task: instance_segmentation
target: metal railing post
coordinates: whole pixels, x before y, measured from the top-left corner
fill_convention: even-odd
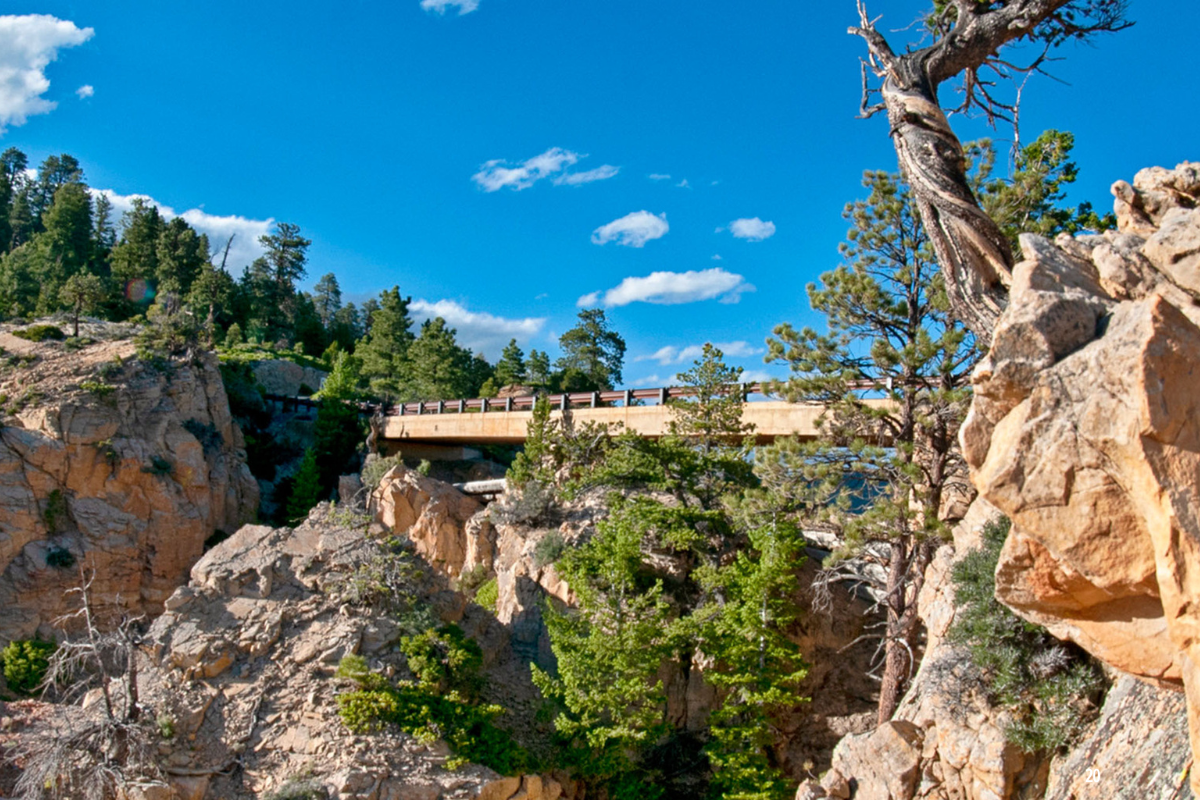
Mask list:
[[[437,404],[437,413],[442,415],[445,411],[445,404],[444,400],[439,400]]]
[[[665,387],[659,388],[659,404],[664,406],[667,402],[669,393],[669,389]]]
[[[628,408],[632,405],[633,395],[632,390],[626,389],[624,392],[623,403],[624,407]]]
[[[511,412],[513,409],[513,398],[508,396],[505,400],[505,409],[504,407],[505,412]]]

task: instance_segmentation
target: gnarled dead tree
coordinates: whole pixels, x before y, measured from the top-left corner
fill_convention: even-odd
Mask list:
[[[863,0],[858,0],[859,24],[848,31],[865,39],[870,57],[863,61],[863,117],[886,111],[899,162],[916,199],[924,225],[933,243],[956,317],[987,342],[1006,303],[1014,257],[1006,237],[980,207],[969,186],[963,149],[938,100],[938,88],[945,82],[962,75],[962,103],[954,112],[982,111],[992,123],[998,119],[1016,120],[1017,102],[1006,103],[996,95],[996,84],[1040,71],[1051,49],[1066,41],[1087,39],[1095,34],[1120,30],[1133,24],[1126,19],[1127,0],[937,0],[925,24],[933,38],[932,45],[897,53],[875,26]],[[1028,65],[1017,65],[1000,58],[1004,46],[1021,42],[1034,43],[1041,51]],[[872,87],[872,73],[879,83]]]

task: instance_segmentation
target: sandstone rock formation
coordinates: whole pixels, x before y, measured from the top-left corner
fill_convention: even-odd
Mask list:
[[[310,393],[319,391],[328,373],[309,367],[305,367],[285,359],[272,359],[252,362],[252,371],[257,382],[261,384],[267,393],[291,397],[300,396],[302,387],[307,387]]]
[[[396,800],[481,797],[499,800],[571,800],[576,788],[563,776],[503,777],[475,764],[451,772],[442,766],[450,754],[443,742],[426,745],[396,731],[363,736],[349,733],[337,715],[336,695],[350,687],[333,677],[338,663],[345,655],[358,654],[387,675],[405,675],[405,661],[396,646],[405,623],[394,611],[361,601],[353,577],[385,551],[368,532],[369,519],[321,505],[295,530],[248,526],[208,552],[193,568],[190,583],[176,591],[148,633],[153,663],[143,677],[153,702],[168,699],[176,705],[177,732],[167,759],[173,778],[202,779],[204,786],[192,797],[231,800],[261,796],[295,775],[327,788],[333,797]],[[474,619],[463,620],[464,604],[445,602],[437,574],[429,570],[393,591],[410,592],[413,607],[434,606],[444,621],[458,621],[469,629],[486,623],[477,609]]]
[[[1062,236],[1054,243],[1031,235],[1021,237],[1025,260],[1015,268],[1010,305],[999,322],[990,352],[975,374],[975,402],[961,436],[976,488],[1015,523],[997,569],[997,596],[1020,614],[1073,641],[1112,666],[1156,684],[1186,690],[1193,751],[1200,753],[1200,502],[1200,308],[1200,164],[1182,164],[1176,170],[1149,169],[1114,187],[1120,230],[1096,236]],[[1200,775],[1192,774],[1193,789],[1200,790]]]
[[[98,343],[72,353],[56,342],[30,343],[0,331],[0,349],[10,354],[0,375],[0,394],[5,397],[0,424],[0,639],[30,638],[67,610],[63,589],[79,584],[79,566],[96,575],[92,592],[110,607],[150,614],[161,612],[165,599],[182,583],[215,530],[231,532],[255,516],[259,490],[245,463],[244,443],[231,415],[215,356],[207,355],[150,366],[136,359],[131,341]]]
[[[964,649],[950,644],[945,638],[955,618],[954,588],[949,576],[955,559],[976,547],[980,527],[998,511],[983,500],[977,500],[955,532],[954,545],[941,547],[929,569],[918,606],[927,631],[926,652],[914,681],[892,721],[871,731],[843,738],[834,751],[831,768],[818,780],[802,783],[797,799],[852,798],[864,800],[1013,800],[1024,798],[1140,800],[1188,797],[1184,784],[1191,753],[1186,740],[1187,719],[1182,696],[1127,676],[1119,679],[1108,694],[1099,719],[1086,739],[1058,758],[1024,753],[1005,738],[1009,714],[989,704],[986,688]]]
[[[495,540],[492,525],[485,519],[472,519],[484,508],[478,501],[463,494],[450,485],[427,477],[401,464],[387,471],[370,497],[369,508],[379,522],[394,533],[408,537],[416,546],[418,552],[443,574],[453,578],[480,565],[490,569],[494,555]]]

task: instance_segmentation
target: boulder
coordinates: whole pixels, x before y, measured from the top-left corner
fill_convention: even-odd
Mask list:
[[[418,551],[440,572],[450,577],[456,577],[479,564],[490,566],[492,550],[490,524],[483,520],[468,527],[468,523],[483,507],[478,501],[460,492],[449,484],[426,477],[402,465],[398,465],[387,472],[371,495],[369,509],[377,521],[394,533],[405,536],[415,544]]]
[[[1200,164],[1182,164],[1174,170],[1153,168],[1113,187],[1120,230],[1099,236],[1061,237],[1054,245],[1035,237],[1021,237],[1025,260],[1015,268],[1011,303],[1000,319],[990,351],[974,377],[976,396],[961,437],[978,492],[1014,521],[996,572],[996,596],[1021,615],[1074,642],[1113,667],[1161,687],[1185,691],[1193,751],[1200,754],[1200,513],[1200,369],[1200,308],[1193,300],[1200,292]]]
[[[272,359],[252,362],[251,368],[256,381],[261,384],[267,393],[290,397],[300,396],[302,387],[307,387],[310,393],[319,391],[328,373],[309,367],[305,367],[285,359]]]

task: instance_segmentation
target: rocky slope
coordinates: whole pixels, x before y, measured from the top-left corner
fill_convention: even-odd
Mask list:
[[[828,774],[801,787],[800,798],[1054,798],[1189,798],[1200,786],[1192,761],[1200,749],[1200,615],[1195,601],[1200,595],[1200,505],[1194,492],[1200,477],[1200,258],[1200,164],[1184,164],[1174,170],[1149,169],[1113,187],[1120,229],[1099,235],[1021,238],[1024,259],[1015,269],[1010,304],[1001,319],[989,353],[974,375],[975,401],[960,438],[981,499],[930,568],[920,604],[930,641],[920,671],[894,720],[870,733],[842,739]],[[955,617],[949,566],[976,544],[976,532],[987,516],[1002,512],[1014,521],[996,570],[996,596],[1016,613],[1077,644],[1112,668],[1113,686],[1089,735],[1069,752],[1052,759],[1025,755],[1004,739],[1005,714],[990,707],[964,654],[941,639]]]
[[[247,468],[241,433],[232,421],[216,358],[209,353],[190,359],[158,360],[157,366],[137,360],[132,341],[100,341],[74,351],[55,341],[36,343],[12,336],[10,326],[0,333],[0,413],[0,640],[49,634],[49,623],[68,609],[62,591],[79,583],[79,566],[96,575],[92,592],[106,599],[108,608],[150,614],[161,612],[165,600],[183,581],[215,530],[230,533],[255,516],[259,488]]]

